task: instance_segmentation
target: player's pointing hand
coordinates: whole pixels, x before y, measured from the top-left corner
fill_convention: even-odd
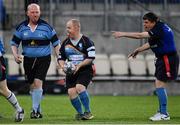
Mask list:
[[[123,37],[124,33],[123,35],[123,32],[115,31],[111,31],[112,35],[115,39],[122,37]]]

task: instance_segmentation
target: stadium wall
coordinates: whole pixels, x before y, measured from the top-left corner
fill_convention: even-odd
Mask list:
[[[93,80],[93,82],[89,85],[88,90],[90,93],[90,95],[108,95],[119,96],[117,95],[126,96],[137,96],[154,95],[155,93],[155,89],[154,80],[142,80],[128,79],[124,80],[120,79],[122,80],[100,80],[102,81],[97,80]],[[44,84],[43,86],[44,94],[57,94],[55,95],[67,94],[67,90],[64,85],[57,81],[59,80],[52,81],[47,80]],[[20,81],[10,80],[12,81],[8,81],[8,86],[14,93],[19,94],[29,94],[29,84],[25,83],[25,81]],[[167,85],[167,89],[168,95],[180,95],[180,82],[179,80],[177,81],[168,83]]]
[[[129,96],[136,95],[142,95],[140,96],[147,95],[154,95],[155,89],[154,80],[143,80],[145,81],[139,80],[132,80],[134,81],[126,80],[118,80],[116,81],[108,81],[94,82],[90,85],[88,89],[91,95],[111,95],[115,96],[122,95],[126,96],[129,95]],[[168,95],[180,95],[180,85],[179,81],[175,81],[177,82],[171,82],[167,84],[167,91]]]

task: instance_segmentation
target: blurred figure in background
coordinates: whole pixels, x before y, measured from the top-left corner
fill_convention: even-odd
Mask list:
[[[0,92],[9,102],[14,107],[16,111],[15,116],[15,120],[16,122],[20,122],[23,121],[24,117],[24,109],[20,106],[18,101],[14,93],[12,92],[8,89],[6,77],[7,73],[6,65],[3,55],[5,51],[4,50],[3,42],[0,36],[0,69],[1,67],[0,74]]]
[[[3,3],[3,0],[0,0],[0,30],[4,29],[5,27],[5,26],[6,12],[5,7]]]
[[[11,41],[11,46],[12,50],[15,60],[18,64],[22,62],[22,58],[20,54],[18,52],[18,48],[21,42],[23,52],[22,53],[24,56],[24,60],[23,64],[25,72],[25,77],[27,81],[30,85],[30,91],[32,98],[32,111],[30,115],[30,119],[35,119],[42,118],[42,114],[40,105],[42,97],[43,92],[42,85],[45,80],[48,69],[50,65],[51,59],[51,49],[50,42],[54,48],[57,58],[59,54],[60,42],[60,41],[57,36],[55,30],[45,21],[41,19],[40,18],[40,6],[37,4],[33,3],[27,6],[27,15],[28,19],[19,24],[16,29],[14,33],[13,37]]]
[[[65,71],[66,75],[66,85],[68,90],[68,94],[72,105],[74,107],[78,114],[74,117],[78,120],[89,120],[93,118],[94,117],[91,113],[90,104],[90,100],[87,88],[89,84],[92,80],[93,75],[93,71],[92,64],[93,66],[93,61],[95,58],[95,47],[93,41],[92,41],[87,37],[80,33],[80,21],[76,19],[72,19],[67,22],[66,26],[67,34],[68,38],[66,39],[62,42],[60,50],[60,54],[58,58],[58,62],[59,62],[61,68]],[[65,61],[71,62],[75,66],[75,70],[72,74],[68,74],[65,66],[66,65]],[[84,107],[85,111],[83,111],[82,106]]]
[[[128,57],[132,57],[135,58],[137,54],[146,50],[151,49],[154,53],[157,59],[155,65],[156,71],[155,69],[155,73],[156,81],[155,79],[156,92],[159,102],[159,107],[158,111],[154,116],[150,117],[150,120],[155,121],[166,120],[170,120],[170,117],[167,110],[167,102],[166,83],[170,80],[174,80],[177,78],[179,66],[179,58],[175,45],[173,32],[170,27],[166,24],[160,21],[156,14],[149,12],[143,16],[143,20],[145,32],[112,32],[114,33],[112,35],[116,38],[126,37],[128,38],[139,39],[148,38],[148,42],[134,50]]]

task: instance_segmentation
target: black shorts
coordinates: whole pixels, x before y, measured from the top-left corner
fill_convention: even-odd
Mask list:
[[[51,56],[49,55],[50,56],[40,57],[34,58],[28,57],[24,57],[24,62],[23,64],[25,72],[25,79],[26,79],[28,83],[32,84],[33,83],[35,78],[39,79],[43,81],[45,81],[46,75],[50,65],[51,60]]]
[[[66,77],[66,87],[69,88],[67,89],[72,88],[76,86],[76,84],[81,84],[85,86],[87,88],[89,84],[92,80],[93,75],[93,71],[92,66],[88,66],[81,68],[75,75],[67,76]]]
[[[178,54],[174,53],[175,54],[166,55],[167,57],[168,62],[169,62],[170,75],[168,78],[167,71],[167,70],[165,62],[166,62],[163,57],[161,57],[157,58],[155,65],[156,69],[155,72],[155,76],[158,80],[163,81],[165,82],[170,80],[174,80],[176,79],[178,75],[179,63],[179,58]]]
[[[7,77],[7,73],[6,64],[5,60],[3,56],[1,56],[0,59],[0,81],[2,81],[6,79]]]

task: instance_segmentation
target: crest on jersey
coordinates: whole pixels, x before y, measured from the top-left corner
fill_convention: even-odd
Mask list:
[[[35,41],[33,39],[30,44],[30,46],[36,46],[37,45]]]
[[[79,43],[79,49],[82,50],[83,48],[83,47],[82,43]]]

